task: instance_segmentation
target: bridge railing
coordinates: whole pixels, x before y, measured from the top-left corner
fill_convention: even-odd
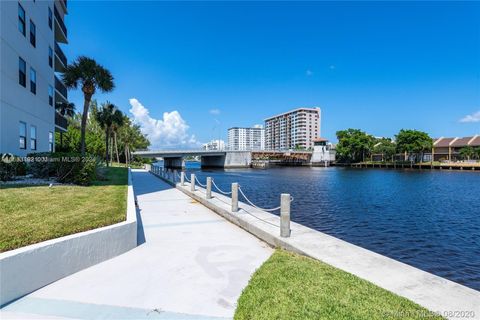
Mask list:
[[[283,192],[280,196],[280,205],[272,208],[263,208],[258,206],[249,199],[240,185],[236,182],[232,183],[230,191],[223,190],[217,185],[212,177],[206,177],[205,184],[200,181],[195,173],[191,173],[189,178],[185,171],[179,171],[166,168],[154,164],[150,168],[150,172],[158,177],[184,189],[187,183],[190,185],[190,193],[200,192],[204,194],[206,199],[209,200],[213,198],[212,191],[213,187],[219,194],[230,198],[230,211],[234,214],[242,211],[264,222],[279,228],[281,237],[289,237],[291,232],[290,227],[290,221],[291,203],[295,199],[289,194]],[[271,212],[280,211],[280,224],[278,225],[261,218],[249,211],[245,205],[239,207],[239,195],[252,207],[260,211]]]

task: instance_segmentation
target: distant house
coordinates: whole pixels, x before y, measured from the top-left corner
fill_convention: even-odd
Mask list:
[[[434,161],[453,161],[462,160],[460,154],[460,150],[465,147],[480,147],[480,135],[474,135],[476,136],[464,137],[456,137],[452,138],[442,137],[434,140],[432,152],[433,157]]]

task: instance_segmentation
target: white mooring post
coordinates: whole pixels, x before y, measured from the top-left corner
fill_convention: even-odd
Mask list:
[[[194,192],[195,190],[195,174],[191,174],[191,178],[190,182],[191,180],[190,184],[191,188],[190,191]]]
[[[232,212],[238,212],[238,183],[232,183],[231,189],[232,195]]]
[[[206,182],[206,199],[210,199],[212,198],[211,194],[212,186],[212,179],[211,177],[207,177]]]
[[[290,207],[291,199],[290,194],[281,194],[281,198],[280,219],[280,236],[283,237],[290,237],[291,230],[290,229]]]
[[[184,186],[185,184],[185,174],[182,170],[181,172],[180,177],[180,182],[181,186]]]

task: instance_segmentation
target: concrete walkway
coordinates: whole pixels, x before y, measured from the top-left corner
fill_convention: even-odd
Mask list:
[[[175,319],[227,319],[233,317],[237,299],[253,273],[273,252],[265,243],[224,219],[178,190],[174,189],[144,170],[133,170],[133,185],[139,208],[139,246],[131,251],[60,280],[6,306],[0,312],[1,319]]]

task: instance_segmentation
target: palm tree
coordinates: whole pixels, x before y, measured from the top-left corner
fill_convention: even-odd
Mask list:
[[[75,113],[75,107],[74,103],[66,102],[57,102],[55,106],[56,111],[60,113],[62,116],[73,117]]]
[[[119,127],[123,125],[124,120],[123,113],[113,104],[107,101],[105,104],[102,104],[101,108],[96,114],[96,119],[100,125],[105,131],[106,158],[106,163],[108,167],[109,161],[109,142],[110,134],[114,125]]]
[[[63,74],[62,79],[65,85],[69,89],[77,89],[80,85],[84,96],[84,105],[81,124],[81,152],[83,156],[85,153],[85,134],[89,107],[91,100],[97,89],[103,92],[109,92],[113,90],[114,86],[114,80],[109,70],[100,65],[95,60],[81,55],[77,60],[67,66]]]

